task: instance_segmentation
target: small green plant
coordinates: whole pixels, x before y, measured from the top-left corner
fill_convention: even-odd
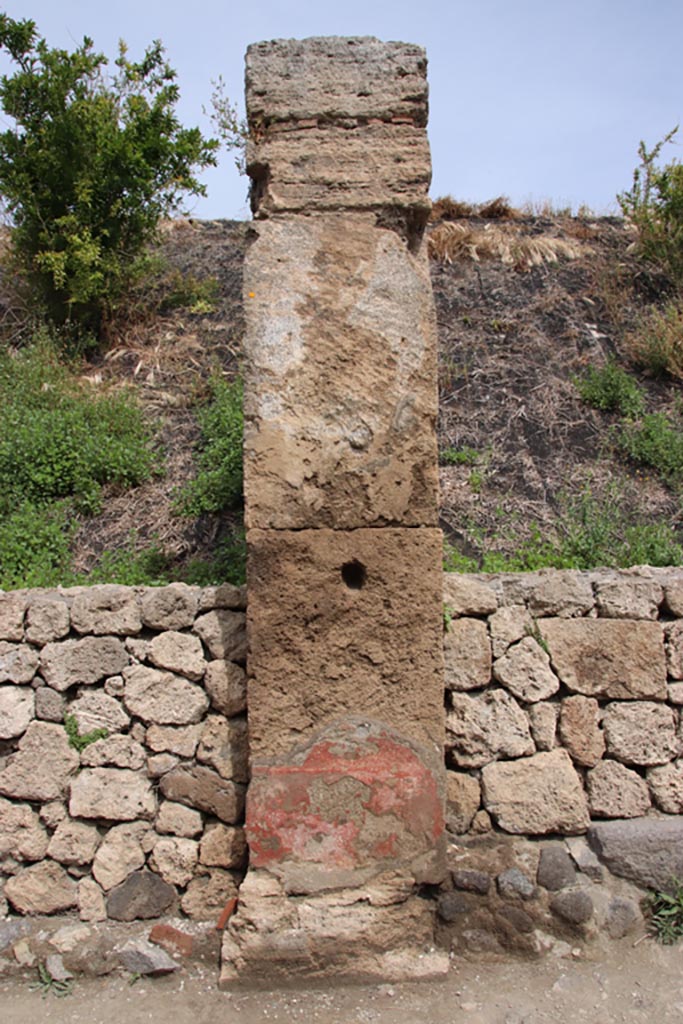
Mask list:
[[[550,656],[550,652],[548,644],[542,634],[538,621],[534,618],[533,625],[526,627],[526,635],[531,636],[547,655]]]
[[[64,727],[67,734],[70,746],[80,753],[84,749],[89,745],[108,736],[108,730],[105,728],[97,728],[87,733],[81,735],[76,717],[72,715],[66,714],[64,718]]]
[[[158,586],[165,585],[172,581],[173,571],[168,557],[156,542],[141,549],[136,546],[136,536],[132,533],[127,544],[118,547],[115,551],[105,550],[100,557],[98,562],[81,582],[90,585],[100,583],[114,583],[127,586]]]
[[[662,310],[655,310],[642,322],[637,330],[628,335],[626,342],[630,356],[636,364],[654,376],[668,375],[677,380],[683,380],[683,304],[680,300],[668,303]]]
[[[480,458],[480,454],[477,450],[466,446],[459,449],[452,447],[448,447],[442,450],[439,454],[439,461],[441,465],[448,466],[463,465],[468,466],[472,466],[476,465]]]
[[[654,469],[664,480],[671,484],[679,484],[683,479],[683,431],[674,425],[665,414],[660,412],[646,415],[635,424],[623,424],[616,438],[617,447],[634,463]]]
[[[44,507],[37,507],[31,503],[24,501],[6,515],[0,517],[0,588],[6,590],[22,588],[49,587],[70,582],[70,541],[75,527],[69,521],[66,503],[60,502]]]
[[[480,470],[475,468],[471,470],[469,477],[469,484],[472,490],[475,494],[479,494],[481,492],[484,480],[484,473]]]
[[[215,545],[211,560],[195,559],[187,563],[181,571],[180,578],[191,585],[202,586],[211,586],[226,582],[241,587],[246,581],[246,570],[247,552],[245,531],[240,527],[233,527],[222,540]]]
[[[658,941],[666,946],[676,943],[683,935],[683,883],[678,879],[672,879],[669,891],[655,891],[647,898],[646,907],[650,916],[650,929]]]
[[[242,495],[242,474],[243,470],[242,443],[243,436],[242,383],[239,378],[231,382],[215,374],[210,381],[210,399],[198,413],[201,438],[198,458],[199,470],[197,476],[182,489],[176,502],[176,509],[179,514],[189,516],[220,512],[238,506]]]
[[[162,300],[161,307],[162,312],[168,309],[186,309],[194,315],[213,313],[218,303],[219,284],[215,277],[199,278],[191,274],[182,275],[178,272],[171,277],[167,287],[167,293]]]
[[[617,195],[617,199],[624,215],[630,219],[638,230],[638,252],[642,260],[667,276],[676,287],[683,282],[683,164],[675,160],[661,169],[656,163],[664,146],[672,142],[678,130],[677,126],[649,151],[642,140],[639,147],[640,166],[634,170],[632,188]]]
[[[584,377],[573,380],[582,400],[593,407],[603,411],[617,412],[628,418],[636,418],[644,411],[644,400],[640,387],[633,377],[614,361],[609,361],[602,367],[590,367]]]
[[[449,604],[445,603],[443,605],[443,622],[444,632],[448,632],[450,631],[454,615],[454,610]]]
[[[32,990],[39,990],[43,999],[51,993],[60,998],[68,996],[72,993],[74,983],[71,978],[62,979],[53,977],[46,964],[39,963],[37,969],[39,979],[28,987]]]

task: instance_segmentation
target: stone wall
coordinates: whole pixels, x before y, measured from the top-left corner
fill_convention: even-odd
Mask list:
[[[464,955],[495,951],[566,953],[599,934],[613,939],[644,927],[639,902],[647,888],[665,888],[683,869],[683,569],[446,576],[444,585],[449,851],[447,881],[435,892],[438,942]],[[198,589],[176,584],[163,588],[100,587],[0,594],[0,868],[9,928],[24,915],[41,919],[36,941],[45,933],[45,915],[79,917],[92,928],[175,915],[176,926],[189,932],[202,919],[214,925],[237,893],[247,863],[242,813],[248,778],[244,629],[246,594],[233,587]],[[68,742],[67,718],[81,735],[103,727],[109,734],[77,750]]]
[[[102,587],[0,593],[0,906],[19,914],[33,915],[75,912],[85,921],[147,919],[177,912],[194,919],[216,919],[237,889],[247,860],[243,821],[247,768],[244,590],[227,585],[202,589],[174,584],[161,588]],[[103,729],[107,736],[85,744],[77,739]]]

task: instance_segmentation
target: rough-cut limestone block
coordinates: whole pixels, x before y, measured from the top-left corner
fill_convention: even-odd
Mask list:
[[[674,616],[683,618],[683,580],[667,582],[664,588],[666,604],[669,610]]]
[[[647,782],[657,807],[666,813],[673,814],[683,814],[683,761],[676,761],[666,765],[652,768],[647,771]]]
[[[556,737],[559,712],[559,705],[555,703],[546,703],[540,702],[529,706],[526,710],[529,720],[531,731],[537,750],[542,751],[552,750],[556,745]]]
[[[5,888],[6,897],[17,912],[28,915],[59,913],[70,909],[77,905],[77,887],[75,882],[56,861],[45,860],[21,871],[7,881]]]
[[[306,120],[319,117],[326,120],[407,118],[419,124],[426,124],[428,92],[426,77],[427,60],[424,48],[414,44],[401,42],[384,42],[372,37],[319,37],[302,40],[282,39],[254,43],[247,48],[245,76],[247,112],[255,126],[265,119],[274,122]]]
[[[252,868],[263,867],[282,878],[288,892],[305,893],[358,884],[381,872],[395,870],[420,882],[438,882],[443,876],[444,839],[443,796],[440,777],[426,765],[424,750],[368,718],[347,714],[345,719],[323,731],[283,765],[253,765],[245,825]]]
[[[559,749],[512,762],[499,762],[488,765],[482,770],[482,789],[484,806],[494,817],[501,828],[505,831],[517,834],[575,834],[585,831],[590,822],[586,799],[580,779],[566,751]]]
[[[534,703],[548,698],[559,689],[559,680],[550,667],[550,659],[546,653],[532,636],[527,636],[506,651],[504,655],[496,660],[493,666],[493,677],[503,685],[516,697],[526,703]]]
[[[338,531],[323,529],[307,531],[251,531],[248,537],[250,590],[249,611],[250,649],[249,710],[251,759],[282,757],[324,725],[346,714],[363,714],[432,749],[435,765],[443,758],[443,704],[441,532],[433,529],[397,529]]]
[[[668,692],[668,702],[674,705],[683,705],[683,682],[670,683],[667,688]]]
[[[631,575],[625,575],[613,579],[598,582],[595,589],[598,613],[600,617],[611,618],[654,620],[658,618],[658,609],[663,600],[663,590],[661,585],[649,579],[640,579]]]
[[[8,739],[18,737],[25,732],[35,713],[35,699],[34,692],[30,687],[12,685],[8,686],[0,686],[0,739]]]
[[[199,593],[198,612],[202,613],[208,611],[219,609],[239,610],[244,611],[247,606],[247,585],[237,586],[227,583],[203,588]]]
[[[184,758],[193,758],[204,726],[201,722],[197,724],[183,727],[153,725],[148,728],[145,740],[146,745],[155,752],[170,752]]]
[[[70,627],[70,617],[68,605],[64,599],[58,597],[36,596],[29,604],[26,616],[26,639],[30,642],[41,646],[47,643],[61,639],[68,634]]]
[[[194,920],[216,920],[225,907],[228,901],[237,897],[238,891],[234,877],[228,871],[221,869],[211,869],[205,874],[191,880],[181,901],[182,911]]]
[[[82,921],[104,921],[107,916],[104,895],[97,883],[88,877],[83,877],[78,884],[78,904],[79,916]]]
[[[389,982],[444,977],[448,972],[448,952],[433,950],[434,908],[432,902],[413,896],[399,877],[380,878],[363,887],[309,896],[304,900],[291,899],[268,872],[250,870],[241,887],[237,913],[230,920],[224,936],[222,952],[221,988],[248,979],[253,985],[301,978],[327,980],[331,977],[345,977],[360,981]]]
[[[247,858],[247,847],[246,836],[243,828],[218,824],[208,827],[200,842],[200,863],[208,866],[238,869],[243,866]]]
[[[0,794],[13,798],[44,802],[61,798],[66,791],[69,780],[79,767],[79,755],[70,745],[64,728],[60,725],[34,721],[28,727],[19,744],[18,751],[9,757],[5,766],[0,773]]]
[[[109,733],[118,733],[128,728],[130,724],[130,717],[126,712],[119,701],[99,690],[81,692],[76,700],[69,705],[68,713],[75,717],[78,725],[79,733],[83,734],[98,729],[107,729]]]
[[[437,409],[435,316],[426,252],[411,253],[395,231],[377,228],[374,215],[331,214],[260,223],[245,263],[245,292],[250,294],[245,344],[248,360],[245,378],[245,491],[247,527],[290,529],[329,526],[344,530],[374,525],[437,526],[438,482],[435,424]]]
[[[206,720],[196,754],[196,759],[200,762],[209,765],[216,770],[221,777],[239,782],[247,782],[249,778],[247,721],[245,717],[226,719],[220,715],[209,715]]]
[[[489,684],[491,675],[491,648],[486,623],[476,619],[462,618],[451,621],[444,633],[443,643],[444,651],[444,681],[446,689],[458,691],[482,688]]]
[[[198,843],[194,840],[187,838],[171,836],[159,838],[156,842],[149,861],[150,867],[158,873],[164,880],[170,884],[184,887],[194,875],[198,859]]]
[[[586,615],[593,607],[594,603],[593,591],[590,581],[584,573],[570,570],[559,571],[555,570],[544,570],[528,578],[528,607],[533,616],[557,616],[561,618],[569,618]]]
[[[206,664],[200,639],[195,635],[169,630],[154,637],[151,641],[149,647],[149,659],[157,668],[169,670],[192,681],[197,682],[203,678],[206,670]]]
[[[64,865],[78,865],[89,864],[95,855],[101,838],[99,833],[94,826],[66,818],[58,826],[50,841],[47,852],[48,856]]]
[[[74,629],[81,634],[108,635],[134,635],[140,632],[142,625],[140,611],[135,591],[128,587],[113,585],[104,585],[82,589],[74,599],[71,609],[71,622]]]
[[[40,670],[47,683],[55,689],[61,692],[76,684],[91,685],[106,677],[119,674],[129,662],[129,657],[122,642],[114,637],[107,636],[97,637],[85,637],[81,640],[67,640],[47,644],[42,650],[40,656]]]
[[[140,602],[142,621],[145,626],[152,629],[158,629],[177,630],[191,626],[197,611],[199,595],[198,590],[183,583],[173,583],[165,587],[148,589],[143,595]]]
[[[534,631],[534,621],[524,605],[512,605],[499,608],[489,619],[489,625],[493,654],[496,659],[502,657],[509,647]]]
[[[676,680],[683,680],[683,619],[670,624],[665,627],[666,643],[667,668],[670,677]]]
[[[5,682],[19,684],[31,682],[37,670],[39,662],[39,654],[35,649],[23,644],[17,644],[0,641],[0,683]]]
[[[428,141],[424,130],[411,124],[391,125],[376,123],[344,131],[328,124],[267,133],[261,141],[248,143],[246,157],[249,169],[254,172],[260,186],[255,193],[258,213],[269,215],[295,211],[372,210],[386,206],[415,209],[422,225],[426,219],[429,208],[427,193],[431,176],[431,162]]]
[[[220,777],[216,772],[204,766],[179,767],[170,771],[162,777],[160,785],[161,792],[166,798],[206,812],[229,824],[235,824],[241,819],[244,809],[245,787]]]
[[[479,780],[467,774],[458,772],[448,771],[446,777],[446,817],[447,829],[456,834],[462,834],[468,831],[476,814],[479,809],[481,796]]]
[[[611,703],[604,710],[603,724],[608,754],[626,764],[650,766],[664,764],[672,760],[679,751],[675,730],[675,714],[669,707],[646,701],[630,703]]]
[[[683,819],[647,818],[594,823],[588,831],[588,841],[601,860],[612,873],[630,880],[643,888],[671,892],[673,880],[683,878]]]
[[[38,816],[28,804],[16,804],[4,799],[0,798],[0,862],[8,855],[27,861],[41,860],[45,855],[49,840],[48,834],[40,823]]]
[[[146,753],[144,748],[130,736],[118,734],[106,737],[90,744],[81,752],[81,766],[100,767],[107,766],[137,770],[143,767],[146,762]]]
[[[0,593],[0,640],[7,641],[21,641],[24,637],[24,618],[28,603],[28,591],[19,591],[17,592]]]
[[[205,690],[209,696],[212,708],[227,717],[232,717],[247,710],[247,684],[246,673],[242,667],[232,662],[220,660],[208,662],[204,684]]]
[[[495,591],[485,583],[464,574],[452,573],[445,573],[443,580],[443,597],[445,605],[452,616],[485,616],[494,613],[498,607],[498,603]]]
[[[194,630],[206,645],[212,658],[241,662],[246,661],[246,618],[243,612],[239,612],[223,609],[216,609],[200,616],[195,622]]]
[[[588,767],[594,767],[602,757],[605,750],[605,738],[599,726],[600,712],[598,702],[593,698],[577,695],[565,699],[561,702],[560,721],[559,727],[562,744],[569,752],[575,762]]]
[[[147,723],[163,725],[185,725],[197,722],[202,718],[208,707],[209,701],[202,688],[172,673],[138,665],[134,665],[124,670],[125,689],[124,694],[124,704],[127,710]]]
[[[481,767],[498,758],[522,757],[534,753],[535,747],[530,733],[528,718],[512,696],[500,689],[486,690],[481,696],[473,697],[463,693],[455,693],[451,695],[452,710],[446,714],[446,747],[454,763],[459,767],[470,768]]]
[[[552,666],[569,690],[591,696],[631,700],[638,699],[666,699],[666,666],[663,627],[655,622],[586,619],[576,620],[550,618],[541,623],[541,632],[549,647]]]
[[[619,818],[634,818],[645,814],[651,805],[650,796],[646,782],[635,772],[616,761],[604,760],[587,773],[586,777],[590,812],[592,817]]]
[[[113,821],[130,821],[140,818],[149,819],[154,817],[156,812],[156,801],[150,780],[142,772],[113,768],[95,768],[82,770],[72,783],[70,796],[69,811],[72,817],[97,818]]]
[[[160,834],[172,834],[188,838],[194,838],[202,832],[203,826],[203,820],[200,812],[173,801],[165,800],[161,805],[155,823],[155,831]]]

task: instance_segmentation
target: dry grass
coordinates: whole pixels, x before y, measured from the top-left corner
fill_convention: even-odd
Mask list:
[[[637,329],[627,334],[625,341],[626,352],[635,365],[656,376],[667,375],[677,380],[683,380],[683,302],[671,302],[662,310],[656,310],[643,320]]]
[[[586,247],[578,240],[570,241],[548,235],[526,234],[516,225],[487,225],[483,228],[461,223],[442,223],[431,231],[429,238],[429,254],[433,259],[446,263],[461,261],[479,262],[486,259],[492,259],[520,269],[527,269],[547,263],[555,263],[562,259],[576,259],[586,254]]]
[[[476,218],[491,220],[511,220],[518,219],[522,215],[519,210],[511,206],[506,196],[499,196],[480,204],[476,204],[454,199],[451,195],[435,199],[429,220],[433,223]]]

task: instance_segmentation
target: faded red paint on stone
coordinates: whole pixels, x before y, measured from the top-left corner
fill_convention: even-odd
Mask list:
[[[379,735],[354,737],[347,734],[319,741],[309,750],[301,764],[263,767],[254,766],[247,806],[247,830],[252,867],[264,867],[285,861],[316,863],[338,870],[363,867],[385,859],[407,861],[433,848],[443,831],[442,806],[435,777],[410,746],[382,730]]]

